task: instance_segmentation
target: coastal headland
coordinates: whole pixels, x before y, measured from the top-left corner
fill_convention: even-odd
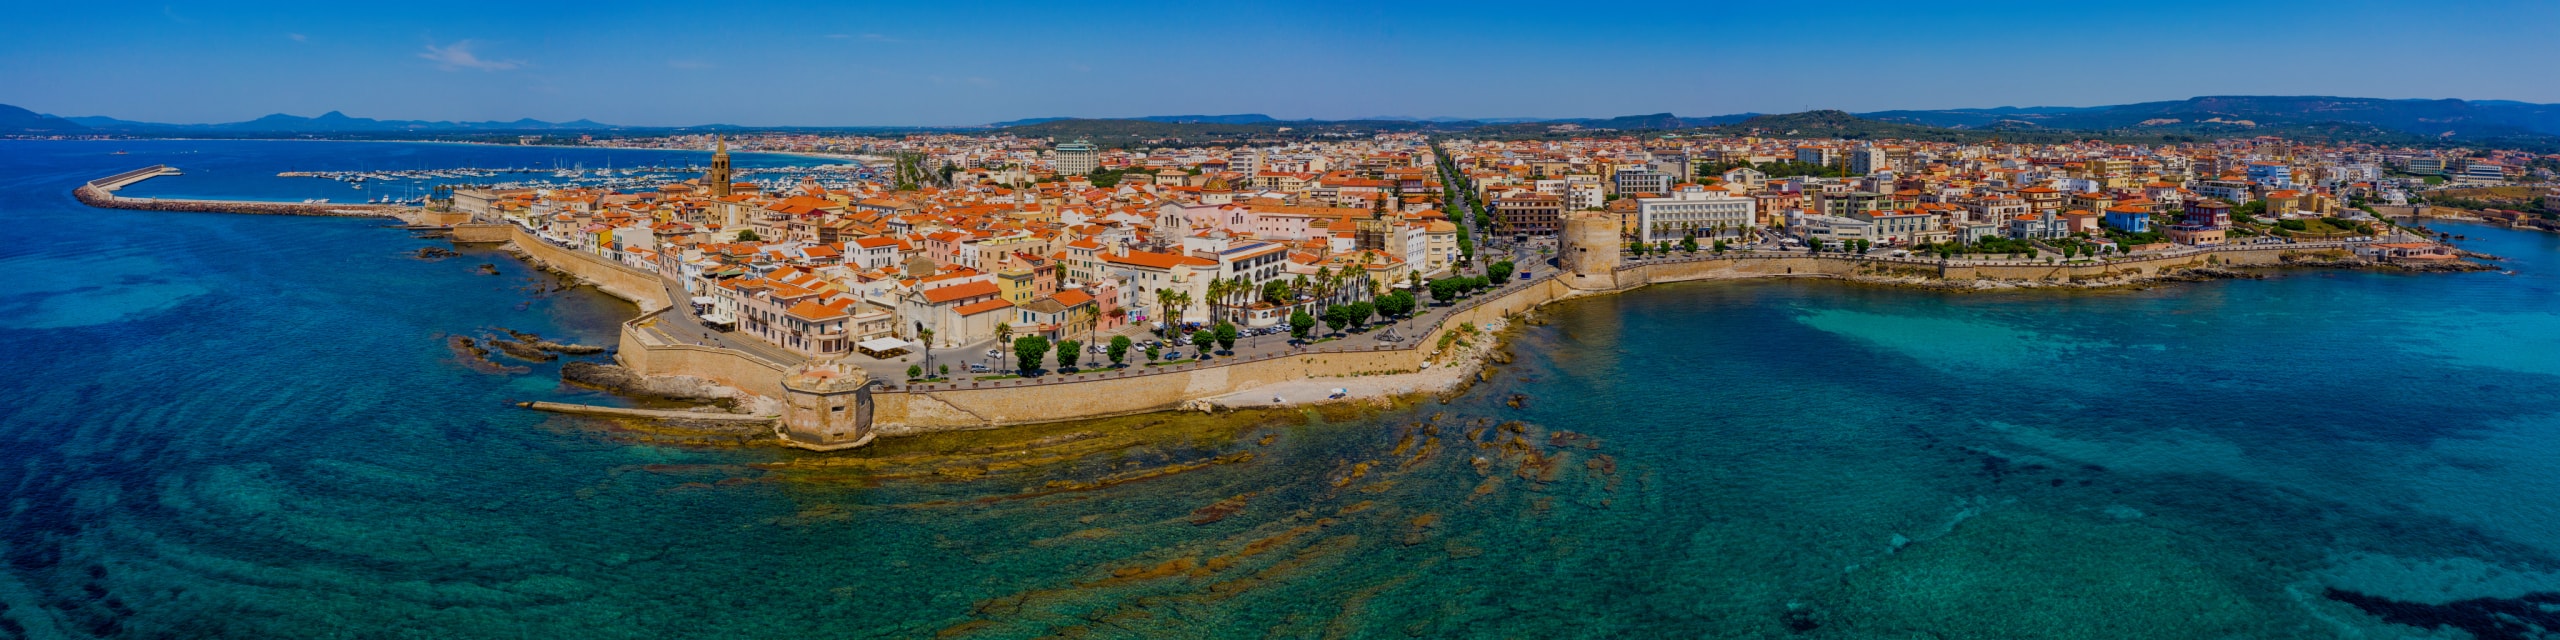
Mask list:
[[[1455,303],[1438,320],[1409,333],[1418,339],[1370,348],[1311,348],[1297,352],[1178,365],[1045,376],[1033,379],[881,386],[872,393],[874,430],[889,436],[1102,418],[1171,410],[1301,405],[1315,402],[1374,400],[1390,395],[1443,392],[1465,384],[1494,348],[1492,330],[1522,313],[1563,300],[1676,282],[1803,277],[1929,288],[2116,287],[2201,278],[2196,273],[2226,274],[2222,269],[2320,264],[2317,255],[2349,255],[2364,242],[2327,242],[2214,247],[2084,263],[1978,262],[1826,255],[1741,253],[1647,260],[1583,272],[1551,272]],[[576,277],[641,306],[644,313],[623,324],[616,360],[641,375],[697,377],[766,397],[782,397],[789,366],[739,350],[689,343],[654,329],[669,303],[652,273],[550,244],[512,224],[457,225],[454,241],[508,243],[529,260]],[[1343,388],[1338,397],[1308,393],[1309,389]]]
[[[2233,268],[2384,265],[2392,261],[2361,258],[2373,242],[2345,241],[2191,247],[2139,255],[2061,262],[1921,259],[1857,255],[1743,251],[1628,260],[1620,257],[1614,231],[1593,228],[1578,242],[1570,231],[1559,251],[1560,266],[1425,313],[1397,328],[1412,340],[1357,346],[1341,341],[1278,352],[1161,366],[1141,366],[1000,380],[901,384],[865,379],[863,406],[869,410],[852,443],[890,436],[1103,418],[1172,410],[1289,406],[1324,402],[1377,401],[1390,396],[1441,393],[1462,387],[1499,350],[1497,330],[1521,314],[1554,302],[1675,282],[1803,277],[1936,289],[2091,288],[2138,286],[2155,282],[2236,277]],[[452,242],[504,244],[527,261],[576,278],[641,307],[641,314],[621,324],[614,361],[637,375],[699,378],[767,400],[787,400],[794,393],[784,381],[808,365],[782,362],[755,353],[676,337],[659,324],[672,307],[672,286],[659,274],[549,242],[513,223],[462,223],[449,226]],[[113,196],[114,189],[161,174],[168,168],[150,167],[81,185],[80,199],[94,206],[154,210],[338,216],[403,216],[402,207],[129,199]],[[782,443],[823,451],[853,446],[778,429]]]

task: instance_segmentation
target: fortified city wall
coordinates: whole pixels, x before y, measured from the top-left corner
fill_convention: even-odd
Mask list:
[[[1055,381],[999,381],[972,388],[876,393],[875,424],[882,434],[897,435],[1115,416],[1179,408],[1185,402],[1299,379],[1407,373],[1421,370],[1444,334],[1470,324],[1479,325],[1578,293],[1552,277],[1525,283],[1477,301],[1419,333],[1409,345],[1363,351],[1284,354],[1262,358],[1156,370],[1107,372],[1058,377]]]
[[[506,225],[508,242],[537,264],[572,275],[596,286],[607,293],[633,302],[645,311],[669,308],[671,304],[658,274],[615,262],[590,254],[559,247],[544,241],[515,225]],[[468,233],[473,237],[486,237],[486,230],[474,230]],[[464,241],[464,230],[457,227],[455,241]]]
[[[1423,369],[1444,335],[1570,297],[1628,290],[1656,283],[1766,277],[1846,277],[1875,271],[1961,280],[1980,279],[2063,281],[2157,275],[2165,269],[2213,265],[2246,266],[2281,264],[2286,253],[2347,247],[2346,243],[2231,246],[2072,265],[2026,262],[1943,263],[1927,259],[1741,254],[1621,264],[1613,230],[1596,220],[1569,220],[1559,269],[1462,302],[1436,324],[1413,331],[1412,342],[1368,350],[1320,350],[1170,367],[1094,372],[1037,379],[944,384],[874,390],[870,432],[895,435],[1095,418],[1175,409],[1187,402],[1292,380],[1404,373]],[[455,242],[508,243],[534,262],[578,278],[642,307],[644,313],[622,324],[615,359],[638,374],[697,376],[770,398],[784,398],[790,367],[743,352],[670,340],[653,327],[673,303],[659,274],[551,244],[514,224],[456,224],[451,237]],[[255,203],[149,202],[114,197],[111,190],[161,174],[156,165],[81,186],[78,197],[94,206],[311,215],[369,215],[360,213],[319,213],[353,206],[300,205]]]
[[[1863,270],[1908,268],[1951,279],[1986,278],[2061,281],[2132,274],[2155,275],[2164,269],[2216,264],[2238,266],[2279,264],[2284,252],[2320,249],[2320,245],[2278,245],[2263,247],[2228,247],[2086,265],[2014,264],[1943,265],[1933,260],[1787,255],[1705,257],[1624,265],[1605,259],[1578,259],[1575,265],[1598,272],[1555,273],[1458,303],[1460,308],[1402,345],[1372,350],[1295,353],[1172,367],[1093,372],[1040,378],[883,388],[872,392],[874,433],[903,435],[1117,416],[1177,409],[1187,402],[1299,379],[1407,373],[1422,369],[1443,335],[1470,323],[1478,326],[1565,298],[1633,289],[1651,284],[1700,280],[1775,277],[1849,277]],[[550,244],[513,225],[460,225],[454,231],[455,240],[469,242],[503,238],[533,260],[590,282],[649,311],[623,324],[616,360],[639,374],[698,376],[766,397],[783,397],[788,367],[741,351],[685,343],[664,337],[651,327],[670,303],[656,274]]]
[[[684,343],[668,340],[649,327],[666,309],[662,308],[644,313],[622,325],[615,356],[618,363],[635,372],[650,375],[687,375],[710,380],[768,398],[782,398],[784,393],[781,382],[788,369],[783,365],[736,350]]]

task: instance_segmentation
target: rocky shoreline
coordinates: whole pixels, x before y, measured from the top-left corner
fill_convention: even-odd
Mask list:
[[[2442,273],[2494,271],[2497,267],[2467,260],[2452,260],[2432,262],[2399,262],[2370,260],[2340,251],[2335,256],[2322,252],[2283,256],[2281,264],[2249,267],[2202,266],[2164,270],[2155,274],[2061,280],[1977,279],[1953,280],[1922,276],[1869,274],[1830,277],[1863,284],[1941,291],[1977,292],[2040,289],[2071,289],[2075,290],[2138,289],[2158,284],[2250,279],[2266,279],[2266,269],[2299,268],[2326,268],[2365,269],[2425,273]],[[2466,257],[2493,260],[2497,257],[2463,252]]]

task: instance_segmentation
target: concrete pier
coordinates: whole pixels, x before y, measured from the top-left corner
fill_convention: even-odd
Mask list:
[[[519,407],[546,412],[610,417],[744,423],[774,423],[778,416],[663,410],[639,409],[538,401],[517,403]]]
[[[385,217],[399,219],[414,225],[421,224],[436,226],[450,225],[452,221],[429,219],[436,217],[420,208],[400,205],[266,202],[190,199],[128,198],[115,194],[122,188],[156,177],[180,174],[178,169],[164,165],[155,165],[88,182],[75,189],[75,198],[92,207],[135,210],[341,217]]]

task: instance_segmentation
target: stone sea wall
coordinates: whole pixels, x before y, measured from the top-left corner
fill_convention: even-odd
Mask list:
[[[659,309],[625,322],[621,331],[615,356],[618,363],[635,372],[646,375],[684,375],[702,378],[768,398],[783,398],[781,382],[787,370],[783,365],[735,350],[669,341],[649,329],[649,324],[665,309]]]
[[[1417,337],[1404,346],[1366,351],[1291,354],[1190,368],[1092,373],[1046,382],[1024,380],[987,382],[976,388],[876,393],[875,425],[885,436],[1105,417],[1175,409],[1187,402],[1295,380],[1418,372],[1436,351],[1441,335],[1471,324],[1479,325],[1578,293],[1551,278],[1530,283],[1474,301],[1472,305],[1427,328],[1403,330]]]
[[[2284,253],[2320,249],[2301,244],[2263,247],[2232,247],[2087,265],[2015,264],[1943,265],[1927,260],[1885,260],[1830,256],[1761,256],[1651,262],[1623,267],[1606,276],[1576,281],[1591,290],[1576,289],[1552,275],[1460,303],[1464,307],[1431,326],[1399,328],[1415,339],[1395,347],[1366,351],[1286,354],[1200,366],[1103,371],[1029,379],[939,385],[921,390],[891,387],[874,393],[874,425],[882,435],[902,435],[1107,417],[1178,409],[1191,401],[1295,380],[1409,373],[1424,368],[1443,335],[1471,324],[1479,326],[1566,298],[1632,289],[1656,283],[1770,277],[1853,277],[1883,270],[1955,280],[1990,279],[2058,282],[2158,275],[2164,270],[2208,266],[2280,265]],[[708,379],[767,397],[781,397],[786,366],[734,350],[683,343],[663,337],[649,327],[670,304],[655,274],[545,243],[515,225],[460,225],[453,231],[457,242],[509,241],[528,258],[580,278],[649,310],[623,326],[616,360],[636,372],[651,375],[685,375]]]
[[[657,274],[614,262],[595,255],[559,247],[546,242],[515,225],[502,225],[507,229],[508,241],[528,259],[547,268],[567,273],[589,283],[610,294],[630,301],[646,310],[664,309],[672,305]],[[474,230],[474,237],[486,237],[487,230]]]

